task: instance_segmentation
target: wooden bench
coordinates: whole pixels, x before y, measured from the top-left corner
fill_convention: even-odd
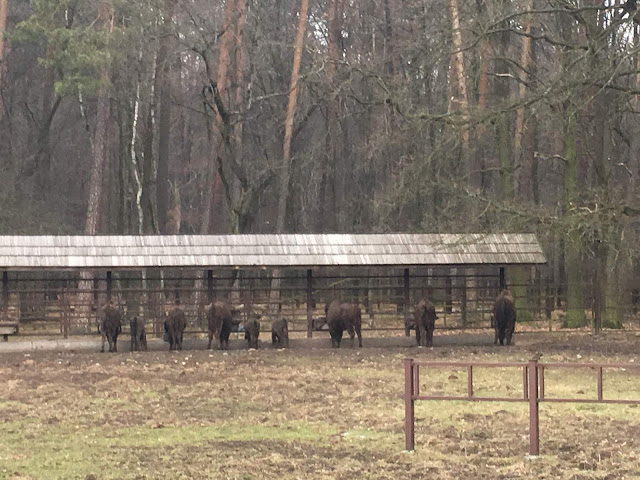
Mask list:
[[[19,324],[16,322],[0,322],[0,334],[5,342],[8,341],[8,336],[11,335],[19,333]]]

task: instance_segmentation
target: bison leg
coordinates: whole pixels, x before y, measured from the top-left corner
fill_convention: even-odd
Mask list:
[[[207,349],[211,349],[212,347],[213,333],[213,331],[211,330],[209,330],[208,339],[208,344]]]
[[[507,326],[506,331],[506,341],[507,345],[511,345],[512,343],[512,339],[515,327],[515,322],[511,322],[510,325]]]
[[[356,325],[355,328],[356,334],[358,338],[358,344],[359,348],[362,348],[362,340],[361,327],[360,325]]]
[[[106,335],[104,332],[102,335],[102,343],[100,352],[103,353],[104,353],[105,350],[104,349],[105,347]]]
[[[426,346],[428,347],[432,347],[433,345],[433,340],[434,326],[429,326],[426,331]]]
[[[272,345],[275,346],[280,343],[280,341],[276,332],[272,332]]]
[[[347,326],[347,330],[350,337],[351,344],[351,348],[355,347],[354,346],[354,341],[355,335],[354,326],[350,324],[350,325]]]
[[[334,331],[330,332],[331,336],[332,346],[332,348],[340,348],[341,340],[342,340],[343,332],[342,330],[336,330],[338,331]]]
[[[147,349],[146,333],[143,331],[140,337],[140,342],[142,349],[142,350],[146,351]]]
[[[182,331],[179,335],[178,340],[178,348],[181,352],[182,351],[183,335]]]

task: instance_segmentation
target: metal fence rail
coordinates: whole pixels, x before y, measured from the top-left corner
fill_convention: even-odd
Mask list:
[[[539,363],[537,359],[533,359],[526,363],[442,362],[419,362],[407,357],[404,361],[405,382],[404,391],[405,413],[405,450],[412,451],[415,447],[415,400],[457,400],[491,402],[527,402],[529,406],[529,415],[530,423],[529,434],[530,440],[529,455],[539,455],[539,406],[540,402],[561,403],[590,403],[636,405],[640,405],[640,400],[624,399],[605,399],[603,392],[603,370],[608,369],[629,369],[635,372],[640,371],[640,365],[635,364],[555,363]],[[551,369],[577,369],[592,369],[596,371],[596,379],[597,399],[563,398],[549,398],[545,396],[545,371]],[[510,368],[522,368],[522,397],[479,397],[475,395],[473,373],[475,368]],[[425,395],[420,393],[420,367],[435,368],[445,367],[450,368],[463,369],[467,371],[467,390],[466,395]]]

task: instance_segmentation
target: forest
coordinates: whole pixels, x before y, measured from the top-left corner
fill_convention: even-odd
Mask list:
[[[5,234],[135,234],[469,232],[536,232],[550,264],[537,273],[567,311],[569,325],[585,322],[585,308],[595,310],[599,323],[615,327],[639,297],[638,238],[640,231],[640,14],[634,0],[0,0],[0,231]]]

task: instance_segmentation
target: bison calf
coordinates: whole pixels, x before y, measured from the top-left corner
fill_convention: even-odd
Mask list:
[[[245,337],[248,343],[248,347],[251,348],[258,349],[258,341],[260,330],[260,322],[255,318],[250,320],[246,323],[244,327]]]
[[[130,321],[131,351],[147,350],[147,346],[145,326],[145,321],[141,318],[134,316]]]
[[[437,317],[434,304],[430,302],[427,298],[424,298],[419,301],[414,310],[414,321],[417,345],[422,346],[431,347],[433,344],[433,335],[435,328],[435,322],[438,317]]]
[[[175,307],[170,313],[164,323],[164,327],[167,339],[170,345],[170,350],[182,350],[183,336],[186,325],[186,317],[184,312],[178,307]]]
[[[282,318],[274,322],[273,323],[271,328],[272,344],[274,347],[279,346],[286,348],[289,348],[288,323],[286,319]]]
[[[508,289],[504,289],[497,298],[494,304],[494,330],[495,328],[494,344],[500,343],[500,345],[504,345],[505,338],[507,345],[511,345],[516,321],[516,313],[514,299],[511,293]]]
[[[109,352],[117,352],[117,338],[122,329],[121,325],[122,313],[111,304],[108,304],[103,307],[102,312],[103,316],[100,329],[102,336],[102,343],[101,352],[104,352],[105,340],[108,341],[109,347]]]
[[[347,330],[351,339],[351,346],[354,347],[354,338],[357,333],[359,346],[362,347],[361,324],[361,312],[360,308],[357,304],[345,303],[341,303],[336,300],[325,306],[326,317],[330,332],[332,344],[332,348],[339,348],[341,343],[343,332]]]

